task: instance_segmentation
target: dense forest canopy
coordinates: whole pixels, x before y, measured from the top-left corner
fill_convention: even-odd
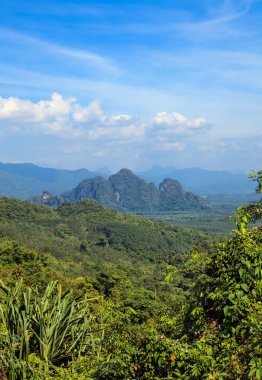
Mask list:
[[[236,229],[232,238],[226,241],[217,243],[214,237],[205,233],[118,212],[103,207],[91,199],[73,204],[65,204],[54,209],[8,198],[0,198],[0,276],[1,280],[0,301],[0,378],[5,379],[202,379],[262,379],[261,359],[262,323],[261,304],[262,282],[261,264],[262,256],[262,229],[258,223],[253,227],[247,223],[261,219],[261,200],[240,208],[235,215]],[[251,174],[258,185],[257,192],[261,192],[262,172]]]

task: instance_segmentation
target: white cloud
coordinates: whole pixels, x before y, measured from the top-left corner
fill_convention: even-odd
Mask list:
[[[164,112],[160,112],[152,119],[151,124],[151,128],[148,129],[147,133],[150,140],[158,149],[165,151],[176,151],[181,152],[185,150],[186,146],[186,140],[206,131],[212,126],[202,117],[191,119],[186,118],[185,116],[181,114],[176,112],[170,113]]]
[[[78,139],[82,142],[105,145],[141,143],[152,144],[162,150],[173,150],[182,151],[185,147],[185,143],[180,139],[190,137],[206,130],[211,126],[202,118],[188,119],[180,113],[172,112],[174,113],[161,112],[155,115],[151,120],[143,121],[136,117],[126,114],[119,114],[111,115],[103,109],[99,101],[94,101],[84,107],[78,104],[74,98],[65,99],[59,93],[54,93],[50,100],[42,100],[38,102],[34,102],[17,98],[4,98],[0,97],[0,125],[2,129],[8,132],[30,133],[55,135],[60,138],[71,138]]]
[[[12,97],[8,98],[4,98],[0,97],[0,119],[1,123],[5,128],[12,127],[12,129],[22,132],[34,132],[42,134],[49,134],[65,136],[68,134],[71,136],[78,136],[81,131],[74,128],[70,119],[70,114],[74,106],[75,102],[73,98],[65,99],[58,93],[54,93],[51,98],[51,100],[44,100],[34,103],[29,100],[20,100],[22,99]]]
[[[85,124],[93,123],[94,124],[98,122],[100,123],[105,121],[107,117],[106,113],[105,112],[101,107],[99,102],[98,101],[94,101],[85,107],[81,107],[80,105],[76,104],[75,103],[74,111],[72,117],[73,120],[78,123]]]
[[[196,118],[191,120],[187,118],[181,114],[176,112],[171,113],[163,112],[159,112],[154,118],[152,123],[155,128],[160,132],[164,133],[165,135],[182,134],[194,134],[199,131],[209,129],[211,125],[202,117]]]
[[[223,168],[225,161],[231,170],[240,166],[243,170],[258,169],[261,162],[261,134],[250,138],[246,135],[241,138],[216,138],[205,140],[204,132],[210,128],[210,124],[203,117],[195,118],[188,118],[177,112],[160,112],[145,121],[125,113],[113,114],[106,111],[97,100],[87,105],[81,105],[73,98],[65,98],[55,92],[50,99],[36,102],[17,98],[0,98],[0,111],[1,151],[3,156],[5,149],[5,137],[15,142],[17,134],[27,140],[27,147],[22,147],[26,156],[31,155],[34,162],[37,154],[45,154],[45,160],[64,160],[66,165],[83,166],[84,161],[88,167],[92,161],[94,166],[99,165],[112,165],[119,167],[131,167],[143,163],[148,166],[155,162],[164,165],[168,162],[174,162],[182,167],[197,165],[203,167],[211,167]],[[12,160],[21,160],[21,147],[12,150]],[[50,135],[49,139],[42,139],[42,135]]]

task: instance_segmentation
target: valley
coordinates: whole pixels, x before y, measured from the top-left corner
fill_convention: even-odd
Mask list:
[[[146,216],[146,217],[164,221],[164,222],[177,224],[186,227],[195,228],[210,233],[214,233],[224,237],[231,233],[234,228],[234,222],[230,221],[230,217],[234,217],[234,213],[240,206],[248,204],[253,201],[258,201],[259,197],[255,194],[250,194],[245,195],[235,194],[229,194],[209,195],[205,200],[206,204],[210,207],[205,210],[200,210],[182,211],[182,210],[166,212],[141,212],[136,214]]]
[[[124,213],[99,205],[94,199],[87,199],[73,203],[66,202],[54,208],[9,198],[0,198],[0,320],[5,332],[0,334],[0,360],[3,379],[10,374],[14,380],[62,379],[66,376],[71,379],[168,379],[172,378],[198,379],[214,370],[223,376],[227,373],[231,379],[235,377],[231,354],[236,356],[238,372],[242,378],[253,371],[253,363],[258,366],[260,351],[260,304],[261,278],[257,269],[261,266],[262,250],[261,228],[246,229],[246,224],[241,221],[252,210],[248,204],[236,217],[237,229],[230,233],[225,221],[226,213],[233,211],[233,206],[238,204],[240,198],[231,196],[222,200],[212,199],[213,210],[160,212],[137,216],[132,213]],[[261,206],[261,202],[252,201],[255,208],[254,221],[258,219],[257,211]],[[249,345],[244,349],[235,341],[242,340],[244,335]],[[223,368],[225,360],[230,368],[226,373]],[[235,309],[235,304],[239,305],[239,296],[244,303]],[[68,326],[73,328],[74,334],[69,333]],[[250,322],[246,327],[245,318],[249,318]],[[27,314],[18,314],[25,309]],[[261,368],[255,367],[258,374]]]
[[[160,0],[43,0],[0,0],[0,360],[0,380],[262,380],[262,115],[261,111],[262,35],[262,0]]]

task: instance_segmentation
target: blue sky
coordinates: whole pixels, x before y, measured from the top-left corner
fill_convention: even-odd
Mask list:
[[[91,169],[107,166],[113,171],[125,166],[135,170],[143,170],[154,165],[182,167],[197,166],[210,169],[227,169],[241,171],[261,168],[262,160],[262,90],[262,0],[232,0],[92,1],[48,1],[0,0],[0,162],[31,162],[46,166],[69,168],[85,167]]]

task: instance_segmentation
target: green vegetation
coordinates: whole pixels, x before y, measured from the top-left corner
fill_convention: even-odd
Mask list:
[[[23,287],[22,282],[17,282],[11,289],[2,284],[0,287],[0,300],[2,307],[0,311],[1,337],[1,364],[12,377],[17,378],[25,378],[29,376],[34,377],[34,373],[36,368],[46,376],[50,373],[50,369],[54,366],[58,366],[73,357],[78,358],[85,354],[93,352],[97,348],[95,342],[99,334],[92,332],[92,318],[90,314],[88,300],[83,297],[79,300],[75,300],[72,296],[72,291],[62,294],[61,286],[55,282],[50,282],[42,295],[37,288]]]
[[[110,176],[108,180],[98,176],[92,179],[86,179],[79,183],[75,188],[70,191],[65,192],[58,197],[48,194],[48,197],[41,196],[31,198],[31,202],[51,206],[57,206],[67,202],[76,202],[87,198],[94,199],[99,203],[108,207],[123,211],[144,211],[195,210],[207,210],[208,208],[205,204],[202,198],[190,192],[186,192],[178,181],[169,178],[162,181],[159,186],[159,190],[153,183],[148,183],[135,175],[129,169],[121,169],[117,174]]]
[[[161,220],[170,224],[177,224],[185,227],[194,228],[210,233],[218,235],[223,239],[230,236],[232,237],[232,230],[234,227],[228,216],[233,216],[236,209],[243,205],[247,205],[251,202],[256,202],[259,198],[255,194],[247,195],[231,194],[233,195],[211,195],[207,197],[206,202],[210,208],[205,210],[176,211],[148,212],[139,212],[138,215],[142,215],[152,219]]]
[[[46,190],[54,194],[59,194],[76,186],[81,181],[88,178],[93,178],[98,175],[108,176],[107,169],[102,169],[105,173],[92,172],[86,169],[72,170],[65,170],[40,167],[31,163],[24,164],[20,163],[13,163],[5,164],[0,162],[0,196],[5,196],[26,199],[41,193]],[[184,188],[197,194],[203,195],[218,194],[247,194],[253,191],[252,187],[246,178],[246,175],[241,173],[232,173],[224,171],[210,171],[197,168],[180,169],[168,168],[155,167],[146,172],[136,174],[148,182],[152,182],[157,185],[165,178],[173,178],[181,182]]]
[[[262,378],[261,348],[262,334],[262,271],[262,228],[257,225],[251,229],[247,229],[247,222],[261,219],[261,201],[241,207],[235,215],[236,229],[232,238],[216,245],[212,236],[200,231],[187,229],[163,222],[125,214],[104,208],[90,199],[76,204],[65,204],[57,209],[53,209],[7,198],[0,198],[0,276],[2,281],[0,288],[0,376],[1,380],[50,379],[139,379],[143,380],[164,379],[196,380],[201,379],[249,379],[258,380]],[[260,185],[262,177],[260,172],[254,174],[254,178]]]

